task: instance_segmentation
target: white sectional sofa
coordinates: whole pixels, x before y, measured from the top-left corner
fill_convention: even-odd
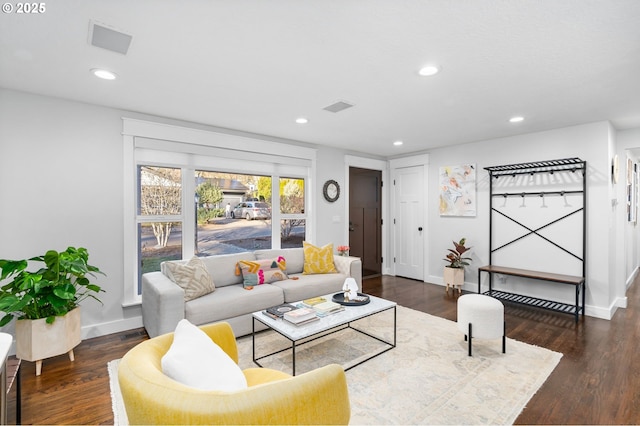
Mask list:
[[[180,320],[185,318],[196,325],[200,325],[223,321],[230,322],[236,337],[252,333],[252,320],[251,313],[286,302],[290,303],[313,297],[340,292],[346,278],[353,277],[362,289],[362,270],[361,259],[354,257],[334,256],[334,263],[338,273],[303,275],[304,255],[303,247],[290,249],[268,250],[204,257],[201,258],[213,280],[216,288],[213,292],[186,302],[184,297],[185,291],[167,276],[165,264],[161,264],[161,271],[146,273],[142,275],[142,306],[143,322],[150,338],[173,331]],[[286,261],[286,272],[289,279],[255,286],[250,291],[244,288],[242,275],[236,275],[236,264],[241,260],[259,260],[275,258],[282,255]],[[187,263],[186,260],[172,262]]]

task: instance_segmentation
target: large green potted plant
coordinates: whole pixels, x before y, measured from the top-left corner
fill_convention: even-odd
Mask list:
[[[450,285],[455,293],[456,286],[461,295],[461,288],[464,283],[464,266],[469,265],[468,260],[472,259],[468,257],[463,257],[463,254],[472,248],[465,247],[466,239],[463,238],[458,242],[453,241],[454,247],[453,249],[449,248],[445,259],[444,260],[449,262],[449,265],[445,266],[443,276],[444,281],[446,285],[446,290],[447,294]]]
[[[0,259],[0,282],[8,280],[0,289],[0,310],[6,314],[0,321],[0,327],[7,324],[16,317],[16,356],[27,361],[36,361],[36,375],[40,374],[43,359],[62,354],[67,353],[73,362],[73,348],[81,342],[79,302],[87,298],[92,298],[102,303],[96,295],[105,291],[89,279],[103,273],[96,267],[88,263],[89,254],[85,248],[68,247],[65,251],[48,250],[44,255],[22,260],[14,260]],[[29,262],[43,264],[34,272],[28,271]]]

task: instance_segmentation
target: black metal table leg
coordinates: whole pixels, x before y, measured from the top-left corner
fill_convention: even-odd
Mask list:
[[[256,360],[255,349],[256,345],[255,344],[255,323],[256,319],[254,318],[252,318],[252,358],[254,362],[254,363],[258,364]]]
[[[296,343],[294,340],[292,343],[292,375],[295,376],[296,374]]]
[[[394,332],[393,343],[393,347],[396,347],[397,341],[397,311],[396,306],[393,307],[394,323]]]
[[[506,321],[504,321],[503,324],[503,328],[502,345],[502,353],[506,353]]]

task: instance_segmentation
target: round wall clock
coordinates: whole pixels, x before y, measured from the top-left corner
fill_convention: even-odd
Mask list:
[[[323,194],[325,199],[330,202],[334,202],[339,199],[340,193],[340,187],[338,183],[334,180],[327,180],[323,187]]]

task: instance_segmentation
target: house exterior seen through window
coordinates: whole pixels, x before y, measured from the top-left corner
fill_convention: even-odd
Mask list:
[[[140,267],[138,273],[138,290],[140,294],[141,280],[142,273],[159,270],[161,261],[180,259],[182,255],[182,169],[163,167],[138,166],[138,193],[137,222],[138,244],[138,258]]]
[[[183,178],[194,172],[178,168],[138,165],[138,210],[137,214],[138,236],[138,294],[141,294],[141,277],[143,273],[160,270],[160,264],[164,261],[185,258],[185,247],[192,246],[196,256],[205,256],[245,252],[260,249],[302,247],[302,242],[305,238],[305,183],[303,179],[195,170],[194,194],[190,196],[183,192]],[[187,221],[194,221],[195,232],[183,236],[183,225]],[[277,222],[273,223],[273,193],[275,187],[278,202]],[[188,219],[184,214],[185,203],[193,203],[188,210],[193,212]],[[272,241],[275,235],[279,240],[275,246]]]

